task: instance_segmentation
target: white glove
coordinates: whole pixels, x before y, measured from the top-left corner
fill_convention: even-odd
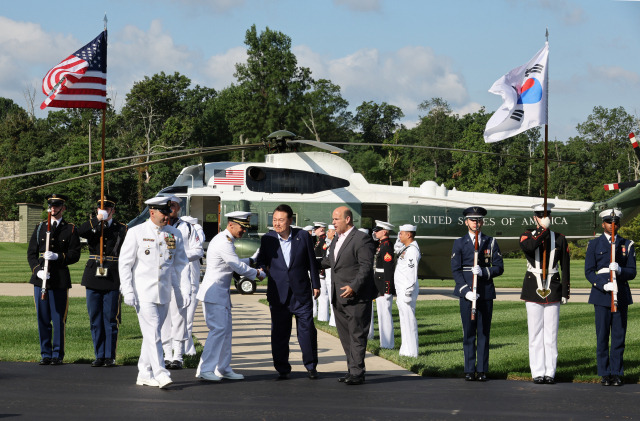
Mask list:
[[[412,301],[412,297],[413,291],[411,290],[406,290],[405,292],[404,301],[405,303],[409,303]]]
[[[481,275],[482,271],[480,266],[478,265],[472,267],[471,272],[475,275]]]
[[[257,260],[259,253],[260,250],[259,247],[251,257],[254,261]]]
[[[551,222],[549,217],[545,217],[539,219],[540,226],[545,229],[549,228]]]
[[[124,303],[129,306],[136,307],[137,307],[138,303],[134,293],[129,293],[125,295],[124,296]]]
[[[48,251],[43,254],[44,259],[47,260],[57,260],[58,258],[58,254],[51,251]]]
[[[621,268],[620,268],[618,263],[617,262],[613,262],[609,264],[609,270],[616,272],[618,274],[622,273],[621,272]]]
[[[186,308],[190,305],[191,301],[191,295],[188,293],[183,292],[185,291],[181,291],[182,299],[182,309]]]
[[[97,212],[97,218],[99,221],[104,220],[106,221],[108,218],[108,213],[106,210],[100,209]]]
[[[561,304],[567,304],[568,300],[567,298],[563,297],[561,299]]]
[[[465,299],[469,300],[470,301],[475,301],[479,298],[479,294],[475,294],[471,291],[468,291],[465,295]]]
[[[37,273],[37,277],[44,281],[44,270],[39,270]],[[50,273],[47,273],[47,279],[50,279]]]
[[[610,292],[614,291],[614,284],[611,282],[607,282],[603,287],[604,291],[606,291]]]
[[[191,285],[191,294],[192,294],[196,293],[198,289],[197,285]]]

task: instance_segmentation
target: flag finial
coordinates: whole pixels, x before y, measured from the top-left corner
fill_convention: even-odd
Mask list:
[[[104,20],[104,30],[107,30],[107,23],[108,21],[106,12],[105,11]]]
[[[549,36],[549,32],[547,27],[545,32],[546,42],[548,42]],[[105,18],[106,20],[106,16],[105,14]],[[106,26],[105,27],[106,29]]]

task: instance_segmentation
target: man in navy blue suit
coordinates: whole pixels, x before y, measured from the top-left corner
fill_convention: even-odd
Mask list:
[[[306,231],[296,228],[291,228],[293,221],[293,212],[290,206],[283,204],[277,207],[273,214],[273,229],[262,237],[258,258],[258,264],[268,275],[267,298],[270,307],[272,323],[271,330],[271,343],[274,366],[278,373],[278,379],[283,380],[288,379],[291,368],[289,361],[289,343],[292,326],[292,316],[296,317],[297,338],[302,352],[303,362],[310,379],[318,379],[316,367],[318,362],[317,349],[317,333],[313,319],[313,298],[317,298],[320,293],[319,271],[311,237]]]
[[[493,301],[496,297],[493,279],[502,274],[504,270],[502,256],[498,245],[494,238],[485,235],[480,232],[487,212],[483,207],[470,207],[463,211],[468,233],[455,241],[452,249],[451,265],[453,276],[456,284],[454,294],[460,298],[460,309],[463,328],[463,343],[465,380],[470,381],[476,380],[485,381],[488,370],[490,331],[493,307]],[[476,232],[478,233],[478,260],[474,263]],[[472,289],[473,275],[477,275],[477,285],[475,294]],[[476,306],[475,319],[471,320],[472,305],[475,300]]]
[[[635,250],[633,241],[627,240],[616,234],[620,226],[620,219],[623,213],[616,209],[609,209],[600,213],[604,234],[590,241],[588,245],[585,260],[585,276],[592,286],[588,303],[594,304],[597,342],[597,369],[603,386],[621,386],[623,373],[623,358],[627,325],[628,307],[633,302],[628,282],[636,277],[636,271]],[[611,239],[613,226],[615,226],[614,236],[615,246],[615,260],[611,262]],[[613,313],[611,307],[612,293],[617,288],[617,311]],[[609,351],[609,337],[611,337],[611,348]],[[616,283],[610,281],[613,274]]]

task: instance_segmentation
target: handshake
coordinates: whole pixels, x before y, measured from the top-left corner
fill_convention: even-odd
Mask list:
[[[265,279],[266,277],[267,276],[265,271],[259,268],[257,270],[256,278],[257,278],[261,281]]]

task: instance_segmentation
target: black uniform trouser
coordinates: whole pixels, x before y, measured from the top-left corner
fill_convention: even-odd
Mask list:
[[[471,314],[472,302],[462,297],[460,299],[460,310],[463,329],[464,373],[484,372],[488,372],[490,332],[493,307],[493,300],[482,300],[480,299],[476,301],[476,316],[475,320],[471,321]]]
[[[597,368],[599,376],[617,375],[621,376],[624,374],[623,359],[627,326],[628,306],[619,306],[617,312],[612,313],[610,307],[594,305],[595,313],[595,322],[597,342]],[[609,338],[611,338],[611,347],[609,350]]]

